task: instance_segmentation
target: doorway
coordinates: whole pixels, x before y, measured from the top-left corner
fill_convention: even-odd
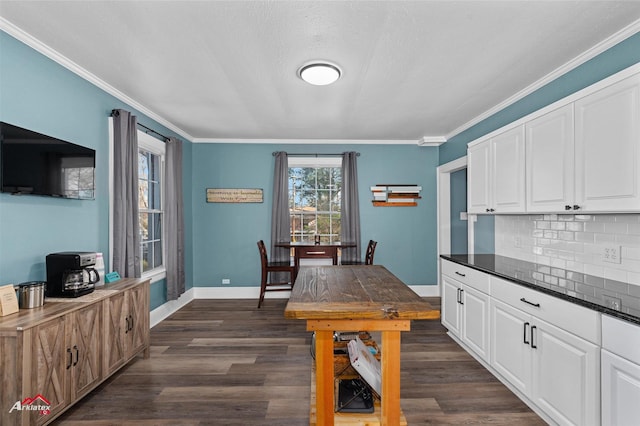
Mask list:
[[[437,188],[438,206],[437,223],[438,255],[455,253],[454,251],[472,254],[473,242],[473,232],[469,228],[469,222],[466,216],[466,178],[467,158],[466,156],[437,167]],[[438,288],[440,293],[440,264],[438,260]]]

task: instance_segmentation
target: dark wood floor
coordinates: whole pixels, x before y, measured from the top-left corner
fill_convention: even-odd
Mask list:
[[[284,319],[283,314],[286,299],[268,299],[258,311],[255,300],[195,300],[151,330],[151,359],[138,358],[69,410],[55,423],[66,425],[279,425],[309,425],[309,407],[311,359],[309,348],[311,333],[305,332],[305,321]],[[401,390],[401,404],[409,425],[442,424],[540,425],[545,423],[477,362],[448,337],[438,321],[414,321],[410,332],[402,333]],[[439,299],[428,299],[438,305]]]

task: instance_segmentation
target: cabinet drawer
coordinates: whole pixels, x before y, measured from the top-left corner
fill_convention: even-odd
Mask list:
[[[471,268],[461,265],[457,263],[441,259],[441,272],[445,275],[478,290],[488,294],[490,293],[490,276],[487,274]]]
[[[508,281],[491,276],[491,296],[514,307],[596,344],[600,345],[601,337],[600,313],[572,303]]]
[[[300,247],[296,248],[298,257],[303,258],[316,258],[314,257],[320,258],[333,257],[336,253],[337,249],[333,247],[320,246],[318,247]]]
[[[603,348],[639,365],[640,363],[640,326],[605,315],[602,315],[602,346]]]

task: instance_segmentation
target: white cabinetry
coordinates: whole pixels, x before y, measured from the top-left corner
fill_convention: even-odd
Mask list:
[[[602,355],[602,425],[628,426],[637,425],[640,417],[640,327],[608,316],[603,315],[602,322],[602,338],[603,342]]]
[[[489,139],[468,147],[468,212],[473,213],[504,213],[523,212],[525,208],[525,159],[524,126],[519,126],[495,135]]]
[[[491,282],[492,293],[491,308],[491,366],[514,387],[557,423],[563,425],[596,425],[600,423],[600,411],[599,407],[600,389],[599,371],[600,366],[598,313],[544,294],[492,277]]]
[[[442,323],[449,331],[453,335],[485,361],[489,363],[489,295],[488,276],[466,267],[442,260],[442,286],[443,290],[442,311]]]
[[[573,105],[569,104],[526,123],[526,212],[545,212],[573,210],[577,205],[574,199],[574,128]]]
[[[503,131],[499,129],[486,137],[470,144],[468,150],[468,212],[473,213],[584,212],[588,213],[611,212],[640,212],[640,79],[639,66],[612,77],[519,120]]]
[[[586,96],[575,102],[575,153],[576,175],[576,202],[582,210],[590,212],[607,211],[640,211],[640,73]]]

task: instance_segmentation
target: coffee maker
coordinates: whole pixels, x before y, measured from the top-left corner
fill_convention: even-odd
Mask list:
[[[77,297],[93,292],[95,288],[95,283],[99,281],[99,275],[97,271],[93,266],[95,266],[97,256],[95,252],[60,252],[46,255],[47,284],[45,293],[47,297],[68,297],[72,298]]]

